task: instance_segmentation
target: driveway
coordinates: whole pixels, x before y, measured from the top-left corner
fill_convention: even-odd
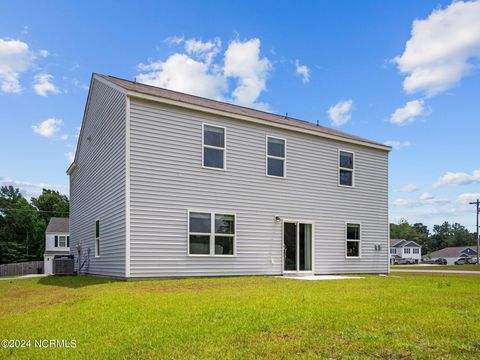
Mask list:
[[[29,278],[33,278],[49,276],[45,274],[29,274],[27,275],[23,275],[11,277],[0,277],[0,281],[13,280],[24,279]]]

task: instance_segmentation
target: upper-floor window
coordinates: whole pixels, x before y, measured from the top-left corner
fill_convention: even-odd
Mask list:
[[[406,254],[410,254],[410,248],[404,248],[404,253]]]
[[[280,177],[286,177],[286,140],[284,139],[267,136],[266,143],[267,150],[266,153],[266,170],[267,176]]]
[[[360,240],[361,242],[360,233],[360,224],[348,223],[346,225],[346,257],[360,257]]]
[[[235,229],[235,215],[231,214],[203,212],[189,212],[189,255],[234,255]]]
[[[354,153],[341,150],[339,152],[339,185],[344,186],[354,186]]]
[[[69,236],[55,236],[54,239],[54,247],[69,247]]]
[[[95,225],[95,256],[98,257],[100,256],[100,220],[96,220]]]
[[[203,124],[203,147],[202,151],[203,163],[203,167],[225,170],[225,133],[226,131],[224,127],[214,126],[206,124]]]

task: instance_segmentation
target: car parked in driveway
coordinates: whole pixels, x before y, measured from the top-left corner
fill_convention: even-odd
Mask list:
[[[437,264],[443,265],[447,265],[447,260],[444,258],[439,258],[435,259],[434,263]]]
[[[470,264],[477,264],[477,259],[476,257],[474,258],[467,258],[467,263]]]
[[[397,257],[393,259],[393,264],[396,265],[400,265],[409,264],[408,259],[399,257]]]
[[[469,263],[466,261],[468,260],[464,258],[460,258],[453,263],[456,265],[463,265]]]
[[[406,258],[396,257],[394,258],[393,259],[393,264],[396,265],[412,264],[416,264],[416,260],[412,258]]]

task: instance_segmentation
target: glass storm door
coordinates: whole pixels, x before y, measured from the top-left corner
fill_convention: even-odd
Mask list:
[[[299,222],[284,222],[284,271],[289,272],[312,271],[312,224]]]

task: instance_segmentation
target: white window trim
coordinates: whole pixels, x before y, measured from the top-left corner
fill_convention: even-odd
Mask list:
[[[235,212],[227,210],[216,210],[216,211],[201,209],[187,209],[187,256],[196,257],[218,257],[222,258],[235,257],[237,256],[237,215]],[[211,233],[202,233],[190,232],[190,213],[207,213],[211,215]],[[215,214],[230,215],[234,216],[234,234],[220,234],[214,232],[215,226]],[[196,235],[209,236],[209,242],[210,254],[190,254],[190,235]],[[228,255],[219,254],[215,254],[215,236],[229,236],[233,237],[233,254]]]
[[[410,256],[411,252],[411,249],[409,248],[404,248],[404,254],[409,254]],[[408,249],[408,253],[407,251]]]
[[[226,152],[227,146],[227,131],[226,127],[213,124],[209,123],[202,123],[202,130],[201,134],[202,138],[202,150],[201,148],[202,156],[202,168],[220,171],[226,171],[226,166],[227,150]],[[205,126],[209,126],[213,127],[222,128],[224,131],[224,147],[220,147],[208,145],[207,146],[204,142],[204,130]],[[223,152],[223,168],[219,168],[206,166],[204,164],[204,149],[206,148],[218,150],[222,150]]]
[[[95,237],[94,235],[95,243],[95,250],[94,257],[96,258],[100,258],[101,256],[101,252],[99,255],[99,247],[101,239],[101,227],[100,229],[101,223],[99,218],[95,219]],[[99,237],[96,236],[96,226],[97,220],[99,223]]]
[[[362,256],[362,226],[361,222],[357,221],[345,221],[344,237],[345,239],[345,258],[348,259],[360,259]],[[347,239],[347,228],[348,224],[357,225],[359,225],[359,240],[351,240]],[[359,244],[359,255],[357,256],[348,256],[347,253],[347,242],[349,241],[357,241]]]
[[[58,238],[58,247],[62,247],[63,248],[67,247],[67,236],[65,235],[59,235]],[[59,239],[63,238],[64,240],[64,245],[62,246],[61,244],[61,240]]]
[[[287,177],[287,139],[275,136],[269,135],[267,134],[265,138],[265,173],[267,177],[275,178],[284,179]],[[284,157],[280,157],[268,155],[268,139],[270,138],[284,141]],[[283,170],[284,170],[283,176],[279,176],[271,175],[268,174],[268,159],[270,158],[272,159],[283,160],[284,164]]]
[[[338,149],[338,155],[337,162],[338,166],[337,177],[337,185],[340,187],[350,188],[354,188],[355,186],[355,170],[356,164],[355,153],[354,151],[342,149]],[[353,167],[352,169],[348,168],[341,167],[340,164],[340,156],[341,152],[344,152],[352,154]],[[352,173],[352,185],[344,185],[340,183],[340,170],[344,170],[349,171]]]
[[[282,219],[281,223],[282,225],[281,245],[282,253],[282,258],[281,262],[282,266],[282,272],[285,274],[290,274],[299,273],[306,274],[315,273],[315,221],[311,220],[306,220],[291,218],[287,219]],[[299,231],[299,224],[311,224],[311,234],[312,238],[311,240],[312,252],[311,256],[312,266],[312,270],[284,270],[285,266],[284,261],[285,261],[283,253],[284,245],[284,223],[297,223],[297,235]],[[297,259],[297,266],[299,263],[299,254],[298,250],[296,255]],[[299,240],[298,235],[296,240]]]

